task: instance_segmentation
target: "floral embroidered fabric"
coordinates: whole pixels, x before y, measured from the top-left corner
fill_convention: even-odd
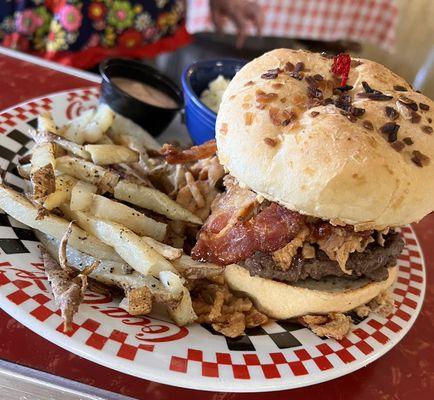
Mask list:
[[[183,25],[184,19],[184,2],[180,0],[17,0],[2,0],[0,4],[0,43],[4,46],[27,52],[35,53],[46,58],[83,68],[92,67],[107,56],[152,57],[162,51],[172,50],[188,42],[189,38]]]

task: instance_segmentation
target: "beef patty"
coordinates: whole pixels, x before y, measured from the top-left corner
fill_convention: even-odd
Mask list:
[[[351,253],[346,264],[347,269],[352,271],[351,275],[345,274],[341,269],[336,261],[330,260],[323,251],[316,249],[316,257],[311,259],[303,259],[300,249],[293,259],[291,267],[288,270],[284,271],[276,265],[270,253],[257,252],[240,264],[248,270],[251,276],[259,276],[263,278],[286,282],[295,282],[309,278],[319,280],[327,276],[333,276],[344,277],[348,279],[356,279],[360,277],[365,277],[372,281],[382,281],[388,279],[388,267],[396,266],[396,261],[404,247],[404,243],[398,233],[390,233],[385,238],[384,248],[376,243],[372,243],[361,253],[357,252]]]

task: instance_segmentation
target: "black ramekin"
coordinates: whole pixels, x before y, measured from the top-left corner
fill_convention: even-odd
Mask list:
[[[140,62],[128,59],[116,58],[109,58],[100,64],[99,69],[102,77],[101,94],[101,102],[109,105],[114,111],[135,122],[152,135],[157,136],[164,131],[171,122],[175,116],[183,107],[183,98],[181,90],[172,80],[153,68]],[[172,109],[164,108],[145,103],[128,94],[117,86],[110,80],[114,77],[123,77],[142,82],[154,87],[172,98],[177,103],[178,107]]]

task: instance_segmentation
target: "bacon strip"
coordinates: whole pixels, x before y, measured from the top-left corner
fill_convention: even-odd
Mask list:
[[[372,231],[355,232],[351,226],[334,226],[326,221],[318,220],[307,222],[305,216],[274,203],[266,205],[266,203],[259,204],[253,191],[242,188],[228,175],[224,181],[226,192],[217,196],[212,205],[210,215],[199,233],[197,242],[191,253],[193,259],[223,265],[240,262],[250,257],[256,252],[273,253],[291,243],[304,229],[306,233],[298,245],[302,246],[305,242],[311,244],[315,243],[333,260],[337,260],[344,271],[347,258],[351,252],[362,251],[372,240]],[[284,269],[289,267],[291,255],[288,259]]]
[[[203,159],[210,157],[216,153],[217,149],[215,138],[206,142],[198,146],[193,146],[190,148],[185,150],[181,150],[177,148],[171,144],[164,144],[160,151],[160,154],[165,157],[166,161],[170,164],[182,164]]]
[[[305,223],[304,217],[277,204],[273,203],[261,211],[255,216],[248,218],[248,210],[252,210],[255,194],[249,190],[237,188],[238,189],[230,189],[218,198],[213,206],[212,214],[200,231],[197,243],[192,250],[192,258],[196,260],[207,261],[222,265],[226,265],[244,260],[258,251],[265,252],[272,252],[282,247],[294,238]],[[244,199],[243,210],[240,214],[240,207],[236,200]]]

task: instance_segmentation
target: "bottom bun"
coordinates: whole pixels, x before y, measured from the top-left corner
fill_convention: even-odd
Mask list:
[[[336,278],[317,282],[313,281],[309,284],[292,285],[255,276],[251,276],[245,268],[237,265],[228,265],[225,270],[225,279],[232,290],[242,292],[251,298],[258,310],[275,319],[287,319],[310,314],[326,314],[330,312],[347,312],[357,307],[365,304],[390,287],[396,279],[397,271],[396,267],[389,268],[389,276],[387,280],[380,282],[361,280],[350,281]]]

